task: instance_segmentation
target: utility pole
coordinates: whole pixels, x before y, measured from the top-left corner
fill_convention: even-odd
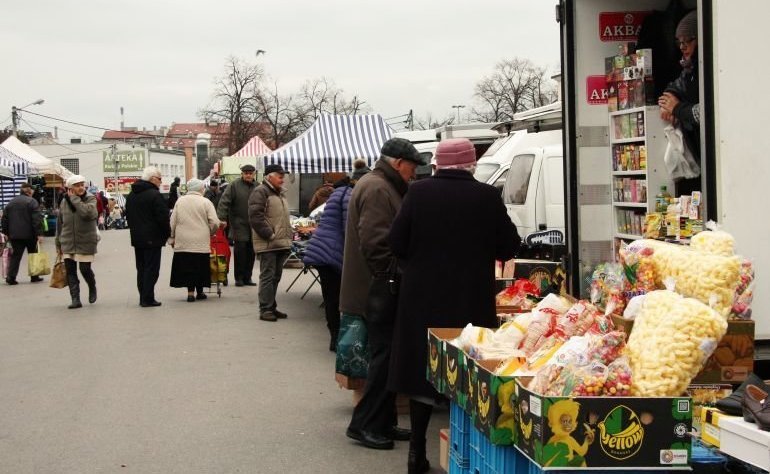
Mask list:
[[[409,112],[407,122],[407,126],[409,130],[413,131],[414,129],[414,122],[413,109],[410,109]]]
[[[456,109],[457,111],[457,124],[461,123],[460,122],[460,109],[465,107],[465,105],[452,105],[451,107]]]

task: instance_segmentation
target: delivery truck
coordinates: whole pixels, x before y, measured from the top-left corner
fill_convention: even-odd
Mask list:
[[[648,94],[644,103],[613,104],[612,100],[631,100],[608,88],[607,71],[614,68],[613,58],[640,41],[639,35],[654,30],[672,40],[676,21],[665,15],[675,11],[678,17],[695,8],[698,20],[697,49],[700,119],[700,219],[716,221],[735,237],[736,252],[752,261],[757,275],[753,306],[759,355],[770,338],[770,258],[770,221],[764,208],[770,176],[770,136],[765,127],[770,98],[763,81],[770,76],[770,63],[762,53],[770,2],[763,0],[561,0],[555,8],[561,34],[562,93],[564,130],[565,219],[569,286],[573,294],[585,294],[591,270],[600,262],[612,260],[618,244],[639,237],[638,217],[653,209],[660,186],[672,184],[663,160],[668,145],[663,130],[657,98],[648,96],[660,92],[658,84],[641,84]],[[646,167],[618,163],[617,158],[637,157],[643,148]],[[653,64],[668,59],[653,48],[650,59]],[[625,200],[628,182],[636,194],[635,199]],[[639,70],[620,70],[620,74],[640,74]],[[660,25],[649,19],[660,18]]]

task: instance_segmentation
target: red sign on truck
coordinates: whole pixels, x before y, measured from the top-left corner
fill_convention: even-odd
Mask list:
[[[608,89],[606,75],[592,75],[586,77],[586,97],[588,104],[607,104],[608,100]]]
[[[604,42],[623,42],[636,41],[644,18],[652,12],[650,11],[634,11],[632,12],[601,12],[599,15],[599,32],[600,40]]]

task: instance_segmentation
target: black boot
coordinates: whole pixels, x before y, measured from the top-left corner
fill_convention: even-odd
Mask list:
[[[410,442],[408,457],[408,474],[419,474],[427,472],[430,468],[430,464],[426,457],[426,435],[432,412],[432,405],[426,404],[418,401],[414,399],[410,399],[410,418],[412,434]]]
[[[68,309],[72,309],[81,308],[82,304],[80,300],[80,286],[79,282],[75,283],[70,283],[69,288],[70,294],[72,299],[71,303],[68,307]]]
[[[81,271],[88,286],[89,292],[88,302],[91,304],[95,303],[97,299],[97,291],[96,284],[95,275],[91,267],[90,262],[81,262],[80,265]]]
[[[338,333],[336,333],[332,332],[330,336],[330,341],[329,350],[336,353],[338,337]]]
[[[80,282],[77,276],[77,263],[71,259],[65,259],[64,261],[67,274],[68,285],[72,301],[68,308],[71,309],[81,308],[82,304],[80,300]]]

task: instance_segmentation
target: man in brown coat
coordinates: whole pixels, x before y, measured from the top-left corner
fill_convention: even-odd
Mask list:
[[[290,224],[288,202],[284,196],[285,192],[282,188],[285,172],[280,165],[273,164],[265,166],[264,181],[251,192],[248,202],[248,216],[252,234],[253,248],[258,259],[260,268],[258,293],[260,320],[273,322],[287,317],[286,313],[278,311],[276,299],[277,290],[282,274],[283,266],[289,256],[293,232]]]
[[[416,167],[423,164],[420,154],[409,141],[399,138],[392,138],[383,145],[380,158],[376,163],[373,171],[367,174],[358,181],[351,196],[348,209],[340,301],[340,312],[366,318],[366,307],[370,282],[373,275],[386,273],[395,260],[387,240],[391,225],[400,207],[410,180],[414,179]],[[367,320],[368,346],[370,357],[367,380],[363,397],[356,407],[346,434],[367,447],[378,449],[393,449],[393,440],[408,440],[410,432],[396,427],[395,394],[386,390],[391,343],[393,332],[393,322]]]

